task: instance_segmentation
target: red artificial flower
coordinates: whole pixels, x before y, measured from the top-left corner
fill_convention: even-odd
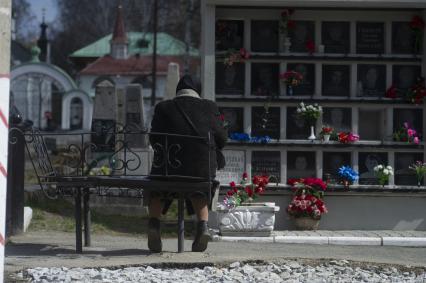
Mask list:
[[[315,52],[315,44],[313,40],[309,39],[306,43],[306,48],[309,53],[312,54]]]
[[[241,48],[240,51],[240,55],[242,59],[249,59],[250,55],[248,51],[244,48]]]
[[[287,23],[287,27],[288,29],[292,29],[295,28],[296,24],[294,23],[296,22],[292,20],[288,20]]]
[[[245,171],[242,176],[243,179],[247,179],[248,177],[248,175]]]
[[[290,178],[287,180],[287,184],[291,186],[294,186],[296,182],[297,183],[300,183],[301,179],[297,178]]]
[[[225,115],[224,114],[221,114],[220,113],[219,118],[221,121],[225,121]]]
[[[229,196],[229,197],[233,195],[234,193],[234,191],[230,190],[228,191],[227,192],[227,196]]]
[[[251,197],[253,196],[253,191],[251,187],[250,186],[246,186],[248,187],[245,187],[245,190],[248,196]]]
[[[236,185],[234,181],[233,181],[229,183],[230,187],[234,188],[235,186],[236,188]]]
[[[385,97],[390,98],[396,98],[397,96],[397,91],[395,86],[394,85],[390,85],[392,86],[386,91]]]

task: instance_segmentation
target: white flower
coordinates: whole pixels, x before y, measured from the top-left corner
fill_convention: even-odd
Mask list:
[[[384,169],[383,172],[385,175],[389,175],[389,170],[388,169]]]
[[[389,170],[390,170],[394,169],[390,166],[385,167]]]
[[[381,170],[385,169],[384,168],[384,166],[382,165],[378,165],[378,169]]]
[[[394,175],[393,171],[389,171],[389,175]]]
[[[300,105],[303,109],[305,106],[303,102],[301,102]]]
[[[302,111],[305,112],[306,112],[306,108],[304,107],[302,107]]]
[[[303,111],[299,108],[297,108],[297,113],[301,113]]]

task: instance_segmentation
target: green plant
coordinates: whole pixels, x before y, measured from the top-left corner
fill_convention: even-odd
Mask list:
[[[420,185],[426,173],[426,163],[424,163],[421,161],[416,161],[415,163],[410,166],[409,165],[409,169],[413,170],[415,172],[418,183]]]
[[[378,179],[379,183],[379,184],[383,186],[387,184],[391,175],[394,175],[394,172],[392,167],[390,166],[385,166],[381,164],[375,166],[374,169],[375,174]]]

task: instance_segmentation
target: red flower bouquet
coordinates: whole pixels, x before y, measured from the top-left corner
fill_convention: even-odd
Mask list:
[[[286,85],[295,86],[299,85],[303,79],[303,75],[295,71],[291,70],[284,73],[280,74],[280,80],[286,84]]]
[[[264,191],[266,187],[269,182],[269,177],[264,175],[265,176],[258,176],[260,175],[253,176],[251,184],[248,180],[248,176],[245,172],[242,177],[242,180],[239,185],[234,182],[230,182],[230,189],[227,193],[224,199],[223,204],[229,208],[233,208],[242,204],[245,203],[251,202],[260,196]]]
[[[358,141],[359,140],[359,136],[350,132],[341,132],[339,133],[338,134],[338,141],[341,143],[346,144]]]

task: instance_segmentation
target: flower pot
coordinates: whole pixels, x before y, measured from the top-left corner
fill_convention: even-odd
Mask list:
[[[319,225],[319,219],[314,219],[310,217],[296,217],[298,218],[294,218],[294,223],[297,229],[300,230],[317,230]]]
[[[315,140],[316,138],[314,128],[314,126],[311,126],[310,129],[311,133],[309,137],[307,138],[310,140]]]
[[[274,228],[275,218],[275,213],[279,211],[280,207],[275,205],[275,203],[253,203],[246,205],[242,205],[232,209],[219,207],[217,211],[219,223],[219,230],[221,235],[228,236],[270,236]]]
[[[330,135],[329,134],[325,134],[324,136],[323,134],[323,138],[324,142],[329,142],[330,138]]]

